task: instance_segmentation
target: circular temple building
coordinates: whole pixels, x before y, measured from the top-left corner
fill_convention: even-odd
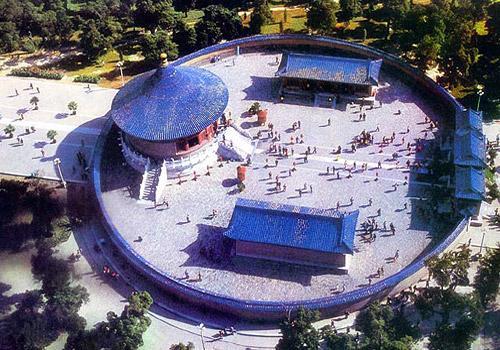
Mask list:
[[[478,213],[484,194],[485,140],[480,112],[464,109],[445,89],[395,56],[370,47],[331,38],[302,35],[265,35],[239,39],[209,47],[133,78],[117,93],[106,125],[96,147],[93,163],[93,187],[107,235],[100,243],[108,240],[127,264],[180,304],[196,305],[197,309],[216,311],[247,319],[278,320],[303,307],[321,311],[325,317],[360,308],[371,302],[400,292],[426,275],[424,261],[457,245],[458,240],[467,235],[467,220]],[[113,269],[120,271],[124,264],[116,263]]]
[[[128,163],[137,170],[143,171],[149,163],[165,163],[170,178],[182,173],[191,172],[200,165],[213,163],[216,145],[214,138],[218,128],[218,121],[225,111],[228,100],[228,89],[219,77],[207,70],[195,67],[165,65],[157,69],[138,76],[124,86],[118,93],[113,102],[110,116],[122,132],[122,144],[123,152]]]

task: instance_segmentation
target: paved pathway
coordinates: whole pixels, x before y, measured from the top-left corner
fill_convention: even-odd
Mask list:
[[[63,175],[67,181],[82,181],[82,168],[79,164],[75,154],[81,151],[89,162],[92,153],[92,149],[105,120],[104,115],[109,109],[116,90],[99,88],[93,85],[89,91],[86,84],[71,84],[44,80],[12,77],[0,77],[0,155],[0,173],[27,176],[37,171],[40,177],[51,179],[58,179],[59,175],[54,166],[53,162],[55,158],[60,158]],[[9,124],[15,126],[14,138],[7,138],[2,129]],[[77,115],[70,115],[67,106],[70,101],[76,101],[78,105]],[[46,135],[48,130],[55,130],[57,134],[55,144],[50,143]],[[39,98],[39,109],[35,111],[29,101],[35,96]],[[22,145],[18,140],[18,136],[23,140]],[[35,132],[30,131],[31,127],[35,128]],[[33,89],[29,88],[32,83]]]

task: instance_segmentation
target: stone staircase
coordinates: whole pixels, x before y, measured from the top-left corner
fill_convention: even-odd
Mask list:
[[[156,164],[152,162],[148,159],[145,169],[140,187],[139,198],[140,201],[155,201],[156,195],[156,190],[161,173],[162,169],[161,165]]]
[[[221,142],[219,144],[218,154],[224,158],[239,161],[246,161],[249,157],[251,158],[257,146],[258,141],[253,141],[250,135],[243,130],[241,130],[237,127],[233,126],[229,126],[224,132],[224,140]]]

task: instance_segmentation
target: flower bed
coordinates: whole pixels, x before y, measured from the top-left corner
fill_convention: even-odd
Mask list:
[[[26,67],[24,68],[17,68],[12,70],[9,75],[13,76],[28,77],[42,78],[44,79],[61,80],[65,74],[59,71],[43,69],[38,67]]]
[[[99,76],[93,75],[79,75],[74,78],[73,82],[85,83],[89,83],[96,84],[99,82],[100,78]]]

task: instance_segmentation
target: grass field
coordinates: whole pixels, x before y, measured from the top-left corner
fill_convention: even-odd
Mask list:
[[[280,32],[280,23],[283,22],[283,32],[307,32],[306,23],[306,15],[305,8],[301,7],[286,10],[286,15],[284,10],[278,10],[272,11],[273,23],[263,26],[261,30],[262,34],[271,34]],[[247,22],[249,19],[247,17]]]

